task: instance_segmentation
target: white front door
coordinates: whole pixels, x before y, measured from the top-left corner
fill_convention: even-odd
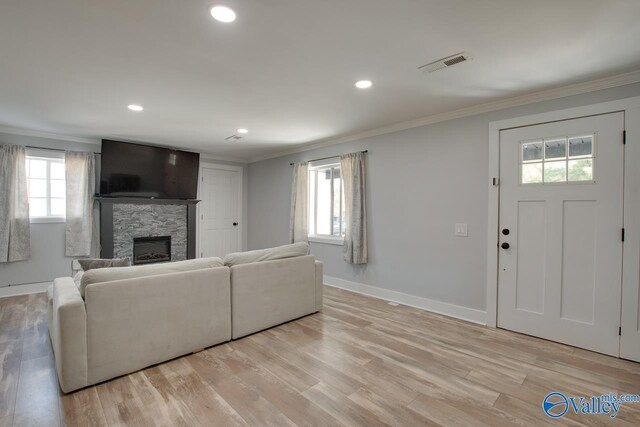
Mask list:
[[[199,245],[200,257],[223,257],[227,254],[241,250],[241,243],[240,223],[241,215],[239,204],[241,197],[241,170],[227,168],[223,166],[217,167],[201,167],[199,215]]]
[[[624,113],[607,114],[500,131],[500,214],[498,304],[498,326],[523,333],[615,356],[619,355],[619,333],[621,306],[624,147],[622,141]]]

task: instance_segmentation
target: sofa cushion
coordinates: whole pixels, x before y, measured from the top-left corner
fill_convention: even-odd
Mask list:
[[[83,271],[89,271],[93,269],[115,267],[125,267],[131,265],[129,258],[123,258],[121,259],[78,259],[78,263],[79,263]]]
[[[233,253],[229,254],[224,257],[224,265],[231,267],[231,266],[235,265],[289,258],[301,256],[305,256],[309,254],[309,245],[305,242],[299,242],[295,243],[271,248],[250,251]]]
[[[127,267],[113,267],[109,268],[95,269],[85,272],[81,279],[80,292],[84,299],[85,287],[94,283],[99,283],[132,278],[161,275],[171,273],[204,269],[209,268],[222,267],[223,263],[221,259],[216,257],[212,257],[165,263],[161,263]]]

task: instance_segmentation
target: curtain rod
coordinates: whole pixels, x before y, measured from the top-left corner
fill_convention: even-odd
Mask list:
[[[306,162],[312,162],[329,159],[335,158],[341,156],[339,155],[335,155],[337,156],[332,156],[315,159],[309,160]],[[368,153],[368,150],[364,150],[360,152],[364,154]],[[290,167],[291,166],[295,165],[295,163],[290,163]]]
[[[57,151],[60,152],[73,151],[71,150],[67,150],[51,148],[43,147],[32,146],[26,145],[25,148],[41,150]],[[93,154],[97,155],[101,155],[101,153],[97,152],[93,152]]]

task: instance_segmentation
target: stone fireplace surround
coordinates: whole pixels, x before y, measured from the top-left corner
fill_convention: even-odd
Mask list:
[[[109,197],[95,197],[100,206],[100,222],[101,258],[128,258],[133,259],[133,238],[145,237],[171,236],[171,260],[176,261],[195,258],[196,226],[196,205],[199,200],[176,200],[123,197],[119,198]]]

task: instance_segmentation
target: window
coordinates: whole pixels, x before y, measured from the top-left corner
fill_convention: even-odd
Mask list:
[[[595,134],[587,135],[548,138],[532,141],[521,142],[520,171],[520,184],[555,184],[589,182],[594,182],[594,175],[595,157],[594,153],[595,143]]]
[[[309,236],[311,240],[330,242],[332,241],[341,243],[345,232],[345,206],[340,167],[340,164],[326,164],[317,166],[311,165],[309,169]]]
[[[32,222],[63,222],[66,214],[66,199],[65,166],[64,158],[48,157],[36,155],[28,155],[26,158],[26,170],[28,187],[29,205],[29,211]]]

